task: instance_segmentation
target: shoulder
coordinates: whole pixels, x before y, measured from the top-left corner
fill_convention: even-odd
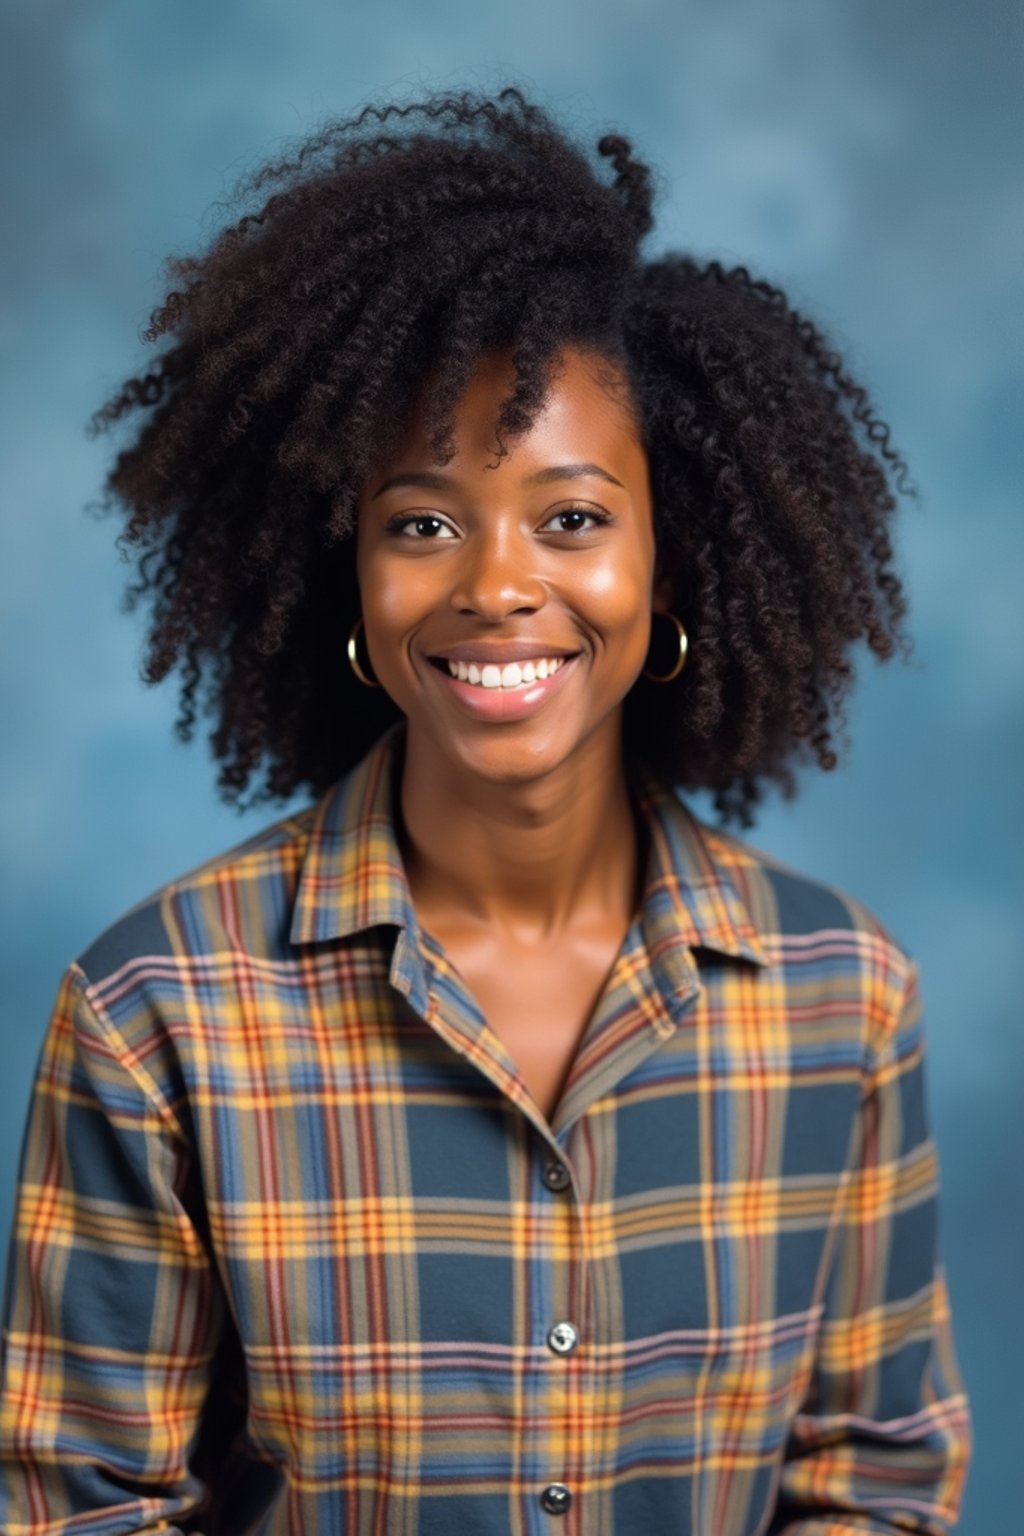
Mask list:
[[[254,955],[273,955],[286,937],[292,895],[307,847],[317,805],[311,805],[296,813],[285,816],[154,888],[95,936],[72,962],[93,988],[103,986],[150,962],[159,969],[239,947]]]
[[[791,1021],[799,1018],[801,1030],[809,1027],[815,1040],[843,1038],[856,1042],[858,1055],[877,1062],[896,1047],[908,1051],[919,1049],[922,1027],[919,963],[910,950],[873,908],[843,887],[793,867],[748,840],[698,821],[700,835],[723,887],[735,893],[736,908],[764,962],[757,972],[767,996],[781,1000]]]
[[[707,824],[690,813],[722,900],[731,904],[736,921],[763,959],[765,980],[779,979],[787,995],[839,1004],[841,998],[864,1009],[883,1029],[893,1021],[918,985],[918,963],[909,948],[872,906],[846,888],[792,866],[745,838]]]
[[[131,1078],[165,1123],[187,1140],[189,1042],[208,1040],[261,1004],[257,982],[266,977],[272,992],[283,971],[278,961],[286,954],[293,897],[316,810],[315,805],[277,821],[157,887],[103,929],[66,968],[51,1021],[50,1039],[64,1038],[72,1016],[76,1037],[100,1062],[100,1072],[122,1083]]]

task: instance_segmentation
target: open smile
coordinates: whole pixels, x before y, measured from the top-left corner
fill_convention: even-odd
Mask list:
[[[474,666],[472,675],[462,678],[452,675],[450,662],[443,658],[428,658],[433,671],[438,674],[444,692],[474,718],[492,721],[518,721],[531,716],[564,688],[568,679],[577,671],[581,652],[568,656],[550,658],[550,664],[543,658],[526,662]]]

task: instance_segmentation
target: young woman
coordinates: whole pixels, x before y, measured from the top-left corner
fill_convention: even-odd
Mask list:
[[[972,1439],[938,1241],[938,1166],[927,1113],[918,964],[854,897],[781,866],[740,838],[768,781],[792,795],[801,758],[828,769],[857,641],[885,659],[905,637],[888,527],[904,465],[835,352],[774,286],[683,255],[641,256],[652,221],[651,175],[619,135],[600,139],[613,179],[516,88],[491,99],[459,94],[337,121],[249,185],[265,202],[188,260],[146,334],[169,345],[97,415],[100,426],[139,410],[144,420],[109,474],[152,613],[146,680],[182,667],[181,735],[207,710],[225,797],[311,795],[311,804],[141,900],[73,960],[61,981],[27,1120],[5,1307],[0,1510],[11,1533],[164,1531],[752,1536],[947,1532],[957,1521]],[[720,825],[697,820],[682,791],[712,790]]]

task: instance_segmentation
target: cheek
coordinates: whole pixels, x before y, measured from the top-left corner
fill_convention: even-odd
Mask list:
[[[587,572],[581,589],[596,625],[621,639],[633,631],[642,632],[646,630],[650,605],[649,591],[650,575],[640,563],[632,564],[609,560],[595,565]]]
[[[439,598],[436,582],[431,580],[425,562],[389,558],[375,553],[365,560],[360,570],[361,609],[366,627],[365,644],[376,676],[395,701],[404,706],[413,684],[409,671],[415,672],[418,664],[410,655],[422,626],[437,609]]]
[[[434,601],[433,589],[424,568],[417,569],[416,562],[379,557],[367,560],[360,576],[364,616],[379,630],[394,634],[418,620]]]

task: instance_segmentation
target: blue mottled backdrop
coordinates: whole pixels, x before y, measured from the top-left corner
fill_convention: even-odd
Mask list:
[[[844,352],[908,460],[922,499],[903,510],[898,549],[910,592],[917,659],[878,666],[863,652],[846,760],[837,773],[808,777],[797,803],[768,805],[749,839],[868,902],[921,961],[929,1012],[931,1109],[943,1170],[943,1236],[961,1360],[973,1398],[978,1445],[961,1529],[979,1536],[1017,1536],[1015,1479],[1024,1435],[1021,1280],[1024,1275],[1021,977],[1024,521],[1021,511],[1024,182],[1020,111],[1023,10],[1010,0],[878,0],[699,3],[695,0],[520,0],[506,11],[461,0],[405,3],[311,0],[28,0],[5,6],[0,24],[0,168],[5,270],[0,288],[0,512],[2,1084],[0,1088],[0,1234],[9,1228],[17,1154],[33,1068],[61,969],[100,929],[155,886],[284,812],[267,806],[241,816],[216,802],[203,736],[187,749],[173,739],[174,689],[146,690],[138,680],[143,618],[118,609],[127,571],[113,547],[117,523],[89,517],[112,445],[85,438],[86,417],[147,353],[138,336],[158,298],[162,257],[198,247],[219,222],[214,205],[244,169],[329,114],[421,88],[521,83],[591,142],[607,127],[625,131],[664,174],[659,243],[748,266],[783,286]]]

